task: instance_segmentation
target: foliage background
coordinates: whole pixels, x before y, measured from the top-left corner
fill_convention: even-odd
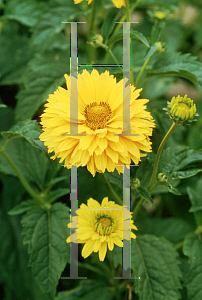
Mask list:
[[[130,299],[130,292],[133,299],[185,299],[197,300],[202,298],[202,244],[201,240],[202,210],[201,190],[202,182],[201,172],[202,168],[202,123],[201,118],[190,126],[179,126],[169,140],[162,155],[158,172],[168,175],[170,188],[159,184],[152,192],[153,206],[145,202],[134,223],[138,228],[137,239],[132,245],[132,276],[141,276],[141,280],[122,280],[117,288],[117,281],[113,280],[114,274],[120,275],[121,249],[114,248],[113,255],[114,268],[107,260],[103,263],[99,262],[96,254],[84,260],[79,254],[79,276],[88,276],[88,280],[61,280],[60,276],[69,276],[69,246],[64,242],[70,233],[66,226],[69,222],[70,194],[70,171],[65,169],[57,162],[51,162],[43,144],[38,138],[41,131],[38,122],[48,95],[60,85],[65,87],[64,73],[69,73],[70,39],[70,27],[60,21],[86,21],[87,24],[78,25],[79,63],[114,63],[111,56],[101,47],[95,49],[88,42],[92,41],[89,36],[89,25],[91,21],[92,8],[85,1],[76,6],[72,0],[1,0],[0,34],[0,116],[1,146],[6,141],[6,152],[37,195],[45,201],[41,207],[22,185],[16,171],[6,158],[0,155],[1,202],[0,219],[1,226],[0,237],[0,280],[1,294],[5,300],[16,299],[38,300],[45,299],[70,300],[75,299]],[[196,103],[198,112],[202,115],[202,103],[201,99],[202,85],[202,2],[198,0],[194,1],[162,0],[146,0],[138,1],[130,0],[131,6],[138,3],[131,19],[140,21],[133,29],[139,32],[132,39],[132,61],[134,80],[136,80],[145,60],[145,56],[152,56],[143,73],[139,86],[144,88],[140,97],[149,99],[148,109],[154,117],[156,125],[152,139],[154,152],[141,162],[139,167],[131,172],[131,180],[138,178],[141,182],[141,187],[145,189],[151,176],[155,155],[161,141],[171,125],[169,118],[162,109],[173,96],[188,94]],[[78,168],[78,197],[79,205],[86,202],[90,196],[100,201],[106,196],[116,201],[114,191],[122,198],[122,177],[114,173],[97,174],[94,179],[85,168]],[[119,63],[122,63],[122,45],[121,36],[115,37],[114,21],[121,18],[125,12],[124,8],[116,9],[110,0],[98,1],[95,33],[100,34],[104,37],[104,43],[110,47]],[[140,198],[137,190],[131,189],[133,210]],[[155,10],[166,12],[166,20],[157,19],[154,14]],[[119,80],[123,76],[118,68],[108,68]],[[154,43],[160,41],[166,50],[161,53],[157,52]],[[104,72],[104,68],[97,68],[99,72]],[[120,39],[113,43],[114,38]]]

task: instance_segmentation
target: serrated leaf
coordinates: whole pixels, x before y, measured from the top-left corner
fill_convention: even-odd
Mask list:
[[[187,147],[177,146],[179,147],[172,148],[168,148],[165,150],[163,150],[158,169],[158,173],[162,173],[166,175],[169,179],[181,179],[190,177],[202,171],[202,168],[198,167],[199,168],[195,167],[197,166],[199,162],[202,162],[202,150],[196,150],[188,149]]]
[[[202,168],[194,168],[196,169],[191,169],[183,171],[181,171],[173,172],[170,177],[170,179],[179,179],[188,178],[195,175],[200,172],[202,172]]]
[[[102,300],[108,299],[109,300],[113,300],[115,295],[115,293],[114,289],[106,285],[105,284],[105,283],[101,281],[91,280],[83,280],[79,282],[79,285],[72,289],[65,291],[59,292],[57,295],[56,300],[81,300],[79,299],[86,300],[93,300],[97,299]]]
[[[40,206],[39,202],[38,202],[35,200],[27,200],[25,201],[24,201],[19,204],[12,209],[7,213],[10,215],[17,215],[25,212],[31,209],[35,208],[39,208]]]
[[[149,44],[145,36],[141,33],[135,30],[131,30],[130,33],[130,37],[138,40],[142,42],[145,46],[149,47]],[[110,44],[118,41],[123,39],[123,30],[121,31],[119,31],[114,34],[109,38],[108,42],[109,46]]]
[[[185,241],[183,247],[183,253],[187,256],[189,257],[190,267],[190,271],[184,283],[187,289],[188,300],[201,300],[202,298],[202,283],[201,285],[202,279],[202,242],[200,237],[193,233],[189,233],[185,238]]]
[[[67,6],[66,2],[60,3],[53,2],[48,6],[46,6],[46,10],[44,14],[40,18],[33,28],[32,30],[33,34],[32,33],[31,43],[33,47],[39,51],[47,49],[52,49],[52,45],[54,42],[54,40],[67,26],[70,27],[70,25],[62,22],[70,22],[74,20],[77,16],[81,14],[77,7],[74,3],[69,1]],[[69,41],[64,37],[63,44],[58,46],[60,50],[64,45],[64,44],[68,45]],[[82,11],[82,15],[85,16],[89,11]],[[82,24],[77,26],[82,26]]]
[[[140,163],[138,169],[137,167],[136,177],[141,181],[142,181],[144,177],[149,165],[149,161],[147,157],[146,159],[142,159],[142,161]]]
[[[61,203],[54,203],[49,212],[41,209],[34,209],[28,212],[23,216],[22,220],[24,240],[24,244],[28,244],[30,256],[29,263],[32,269],[33,274],[38,284],[43,291],[45,293],[53,300],[55,296],[57,284],[62,272],[69,261],[69,245],[65,242],[69,234],[69,230],[67,227],[70,218],[69,213],[69,208],[65,205]]]
[[[149,192],[147,192],[143,187],[139,187],[136,189],[139,194],[152,205],[153,205],[153,200]]]
[[[202,63],[198,61],[197,62],[197,57],[193,57],[188,54],[175,53],[175,54],[168,53],[164,53],[164,55],[162,55],[162,59],[159,59],[154,65],[151,71],[147,75],[148,77],[157,76],[164,76],[162,75],[169,76],[176,76],[185,78],[189,80],[195,85],[199,88],[200,92],[202,92]]]
[[[9,141],[15,138],[22,137],[28,141],[31,145],[45,152],[46,154],[46,151],[41,146],[40,148],[39,144],[35,141],[39,139],[39,135],[43,132],[42,131],[36,120],[27,120],[20,122],[9,129],[9,131],[5,131],[1,132],[1,134],[4,138],[5,139]]]
[[[103,173],[106,178],[111,182],[114,184],[123,188],[123,174],[119,174],[117,170],[116,171],[116,168],[114,172],[111,172],[105,171],[105,173]]]
[[[150,299],[161,300],[163,299],[168,300],[176,300],[180,298],[180,294],[179,290],[181,286],[180,282],[181,272],[178,266],[179,262],[177,260],[178,253],[173,247],[166,239],[162,238],[155,237],[154,235],[141,235],[143,236],[138,236],[136,240],[131,240],[131,257],[132,261],[131,265],[133,271],[132,276],[136,277],[140,277],[140,279],[135,281],[135,291],[139,296],[139,300]]]
[[[46,102],[49,94],[53,93],[57,88],[65,82],[64,75],[69,72],[69,59],[65,52],[58,50],[46,52],[42,54],[38,53],[30,62],[24,74],[24,81],[26,88],[18,93],[17,96],[18,101],[15,109],[17,121],[25,120],[34,116],[40,106]]]
[[[102,31],[102,35],[105,41],[108,38],[116,24],[115,23],[116,19],[117,20],[120,13],[120,9],[114,7],[107,13],[104,19],[101,30]]]
[[[43,190],[43,186],[45,186],[46,181],[46,177],[49,173],[53,173],[53,168],[49,160],[45,154],[40,150],[32,146],[29,142],[22,138],[12,140],[7,144],[5,149],[7,153],[17,167],[27,180],[36,184],[40,190]],[[16,172],[2,155],[0,153],[0,169],[3,173],[15,176],[17,176]]]
[[[63,196],[70,193],[70,189],[68,188],[59,188],[53,191],[50,191],[45,199],[46,202],[51,203]]]

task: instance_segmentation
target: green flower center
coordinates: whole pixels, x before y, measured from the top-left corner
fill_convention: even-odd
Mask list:
[[[97,129],[101,129],[105,128],[107,123],[111,118],[113,114],[109,105],[105,102],[100,102],[99,105],[96,101],[85,107],[83,115],[84,115],[86,120],[85,123],[89,128],[95,131]]]
[[[96,232],[100,234],[101,235],[108,235],[113,232],[114,232],[115,227],[114,220],[111,216],[103,214],[98,216],[95,224],[95,228]]]
[[[104,228],[109,227],[111,224],[111,220],[108,218],[101,218],[99,221],[99,222],[102,226]]]

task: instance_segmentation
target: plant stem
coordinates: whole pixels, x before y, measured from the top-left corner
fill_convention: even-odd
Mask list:
[[[29,184],[22,173],[21,172],[16,165],[12,160],[10,157],[2,147],[0,145],[0,152],[10,165],[17,175],[21,183],[27,191],[33,198],[38,200],[39,202],[44,204],[43,198],[37,193],[33,190],[33,189]]]
[[[135,84],[137,88],[138,84],[143,72],[147,65],[151,57],[150,57],[148,58],[147,58],[142,67],[140,71],[136,80],[136,83]]]
[[[121,198],[120,198],[112,187],[110,183],[106,177],[105,177],[103,173],[102,173],[107,186],[111,193],[112,194],[119,204],[123,206],[123,202]]]
[[[91,19],[90,23],[88,36],[91,38],[92,34],[95,30],[95,18],[96,10],[97,0],[94,0],[92,4],[92,8]],[[89,63],[93,63],[91,62],[95,60],[96,53],[96,49],[89,45],[88,44],[87,50]]]
[[[113,53],[109,48],[108,50],[107,50],[114,61],[118,66],[119,64],[116,58]],[[121,71],[122,72],[123,72],[122,67],[119,67],[119,68]]]
[[[126,0],[126,18],[127,22],[130,22],[130,11],[129,4],[129,0]]]
[[[156,177],[158,166],[161,154],[163,149],[165,145],[165,144],[175,129],[177,128],[178,124],[173,122],[173,123],[165,136],[160,145],[157,152],[154,165],[152,176],[149,183],[147,190],[149,192],[150,192],[154,181]]]
[[[174,249],[177,250],[181,249],[183,247],[184,241],[185,240],[182,241],[174,246]]]
[[[94,30],[95,22],[95,16],[96,10],[97,0],[94,0],[92,4],[92,12],[91,17],[92,15],[90,24],[89,29],[89,34],[91,35]]]
[[[161,154],[163,149],[165,145],[165,144],[170,136],[179,124],[173,123],[162,141],[158,149],[155,160],[153,171],[150,181],[147,188],[147,190],[150,194],[151,190],[157,185],[152,186],[156,178],[157,170],[158,170],[158,166]],[[144,197],[141,197],[134,210],[133,215],[133,216],[134,221],[140,209],[145,200]]]

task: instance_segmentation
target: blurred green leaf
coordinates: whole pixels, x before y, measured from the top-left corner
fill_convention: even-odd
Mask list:
[[[21,214],[29,210],[34,208],[38,208],[40,207],[39,202],[38,202],[35,200],[27,200],[25,201],[24,201],[19,204],[12,209],[7,213],[10,215],[16,215]]]
[[[41,209],[34,209],[28,212],[23,216],[22,220],[24,240],[24,244],[28,244],[30,257],[29,264],[31,266],[33,274],[42,291],[48,295],[50,300],[55,299],[56,288],[62,272],[69,261],[69,244],[66,243],[66,239],[69,234],[69,229],[66,227],[70,220],[69,212],[69,208],[65,205],[61,203],[54,203],[49,212]]]
[[[152,205],[153,205],[153,200],[149,192],[145,191],[147,190],[141,187],[139,187],[136,189],[138,193]]]
[[[65,195],[70,193],[70,189],[68,188],[59,188],[57,189],[49,192],[45,199],[46,202],[51,203],[58,199],[59,198]]]
[[[119,9],[115,7],[110,10],[109,11],[106,15],[103,22],[101,30],[102,31],[102,35],[105,41],[108,38],[116,24],[115,23],[115,22],[118,18],[120,14],[120,9]]]
[[[60,50],[56,51],[46,52],[42,54],[37,53],[37,55],[30,62],[23,77],[24,78],[25,88],[19,92],[17,96],[18,100],[15,112],[16,112],[16,118],[18,121],[27,119],[33,117],[37,111],[39,107],[47,101],[48,95],[52,93],[61,85],[65,83],[64,74],[69,73],[69,60],[68,55],[64,52]]]
[[[106,300],[113,300],[115,295],[114,287],[110,287],[104,284],[103,282],[94,280],[83,280],[79,282],[79,285],[74,288],[67,291],[63,291],[58,293],[56,299],[57,300],[81,300],[79,299],[86,300],[93,300],[97,299],[102,300],[108,299]]]
[[[142,42],[145,46],[149,47],[149,44],[145,36],[141,33],[135,30],[132,30],[131,28],[130,35],[131,39],[136,39]],[[123,39],[123,30],[121,31],[119,31],[114,34],[109,38],[108,42],[109,46],[111,43],[114,43],[118,41]]]
[[[189,53],[183,54],[177,53],[171,54],[173,53],[164,53],[163,55],[162,53],[162,58],[157,61],[153,66],[152,70],[147,75],[148,77],[159,76],[176,76],[188,79],[190,81],[199,88],[199,89],[202,94],[202,63],[198,61],[197,62],[197,57],[192,57]]]
[[[109,181],[118,186],[122,188],[123,188],[123,174],[119,174],[117,170],[116,171],[116,168],[114,172],[109,172],[106,170],[104,174],[104,175]]]
[[[8,0],[5,6],[4,15],[4,16],[0,18],[3,20],[14,20],[21,23],[26,26],[30,27],[36,24],[38,20],[41,17],[45,7],[45,3],[33,0],[28,0],[30,1],[24,0]]]
[[[140,4],[138,5],[141,6],[154,6],[158,5],[158,6],[163,8],[163,7],[171,9],[172,8],[178,8],[178,0],[170,0],[166,1],[162,0],[141,0]]]
[[[131,255],[132,261],[131,265],[133,271],[132,276],[141,278],[136,280],[135,290],[138,295],[140,300],[149,299],[153,299],[160,300],[163,298],[170,300],[178,299],[180,298],[180,294],[179,290],[181,286],[180,282],[181,272],[178,266],[179,262],[177,260],[178,253],[168,241],[163,238],[160,238],[153,235],[144,235],[140,236],[137,236],[137,239],[131,241]]]
[[[189,211],[194,213],[194,216],[198,225],[202,225],[202,197],[201,199],[202,191],[202,186],[201,188],[202,181],[202,177],[197,183],[195,191],[193,188],[189,187],[187,187],[187,192],[192,205]]]
[[[81,13],[78,9],[78,5],[75,5],[73,1],[69,2],[64,2],[59,4],[52,0],[47,7],[46,5],[46,10],[32,29],[32,34],[31,43],[32,47],[40,51],[47,49],[47,50],[51,50],[52,46],[50,45],[55,42],[54,40],[59,34],[61,32],[67,28],[70,30],[70,24],[66,24],[61,22],[70,22],[80,15]],[[63,43],[58,44],[59,49],[63,48],[64,44],[66,44],[66,48],[68,46],[70,37],[64,35]],[[83,17],[88,12],[82,11]],[[77,26],[82,26],[81,24]],[[66,54],[68,57],[67,53]]]
[[[19,28],[18,24],[6,23],[3,28],[1,33],[0,44],[0,71],[1,69],[0,78],[0,85],[21,84],[22,82],[22,76],[25,71],[26,65],[30,58],[32,50],[30,49],[28,37],[24,34],[19,35],[18,32]]]
[[[151,46],[154,45],[155,42],[160,42],[161,40],[161,36],[164,30],[165,26],[166,23],[164,21],[156,20],[156,21],[153,26],[152,28],[151,35],[151,39],[150,44]]]
[[[189,257],[190,269],[190,271],[184,283],[187,289],[188,299],[189,300],[200,300],[202,297],[202,284],[201,286],[202,278],[202,242],[200,237],[193,233],[191,233],[186,236],[185,241],[183,247],[183,254]]]
[[[153,234],[158,237],[163,237],[171,242],[176,244],[182,241],[187,233],[191,232],[196,228],[190,224],[189,220],[175,217],[163,218],[157,217],[159,218],[153,217],[144,217],[146,218],[137,219],[135,225],[137,226],[138,230],[138,235],[145,234]]]

